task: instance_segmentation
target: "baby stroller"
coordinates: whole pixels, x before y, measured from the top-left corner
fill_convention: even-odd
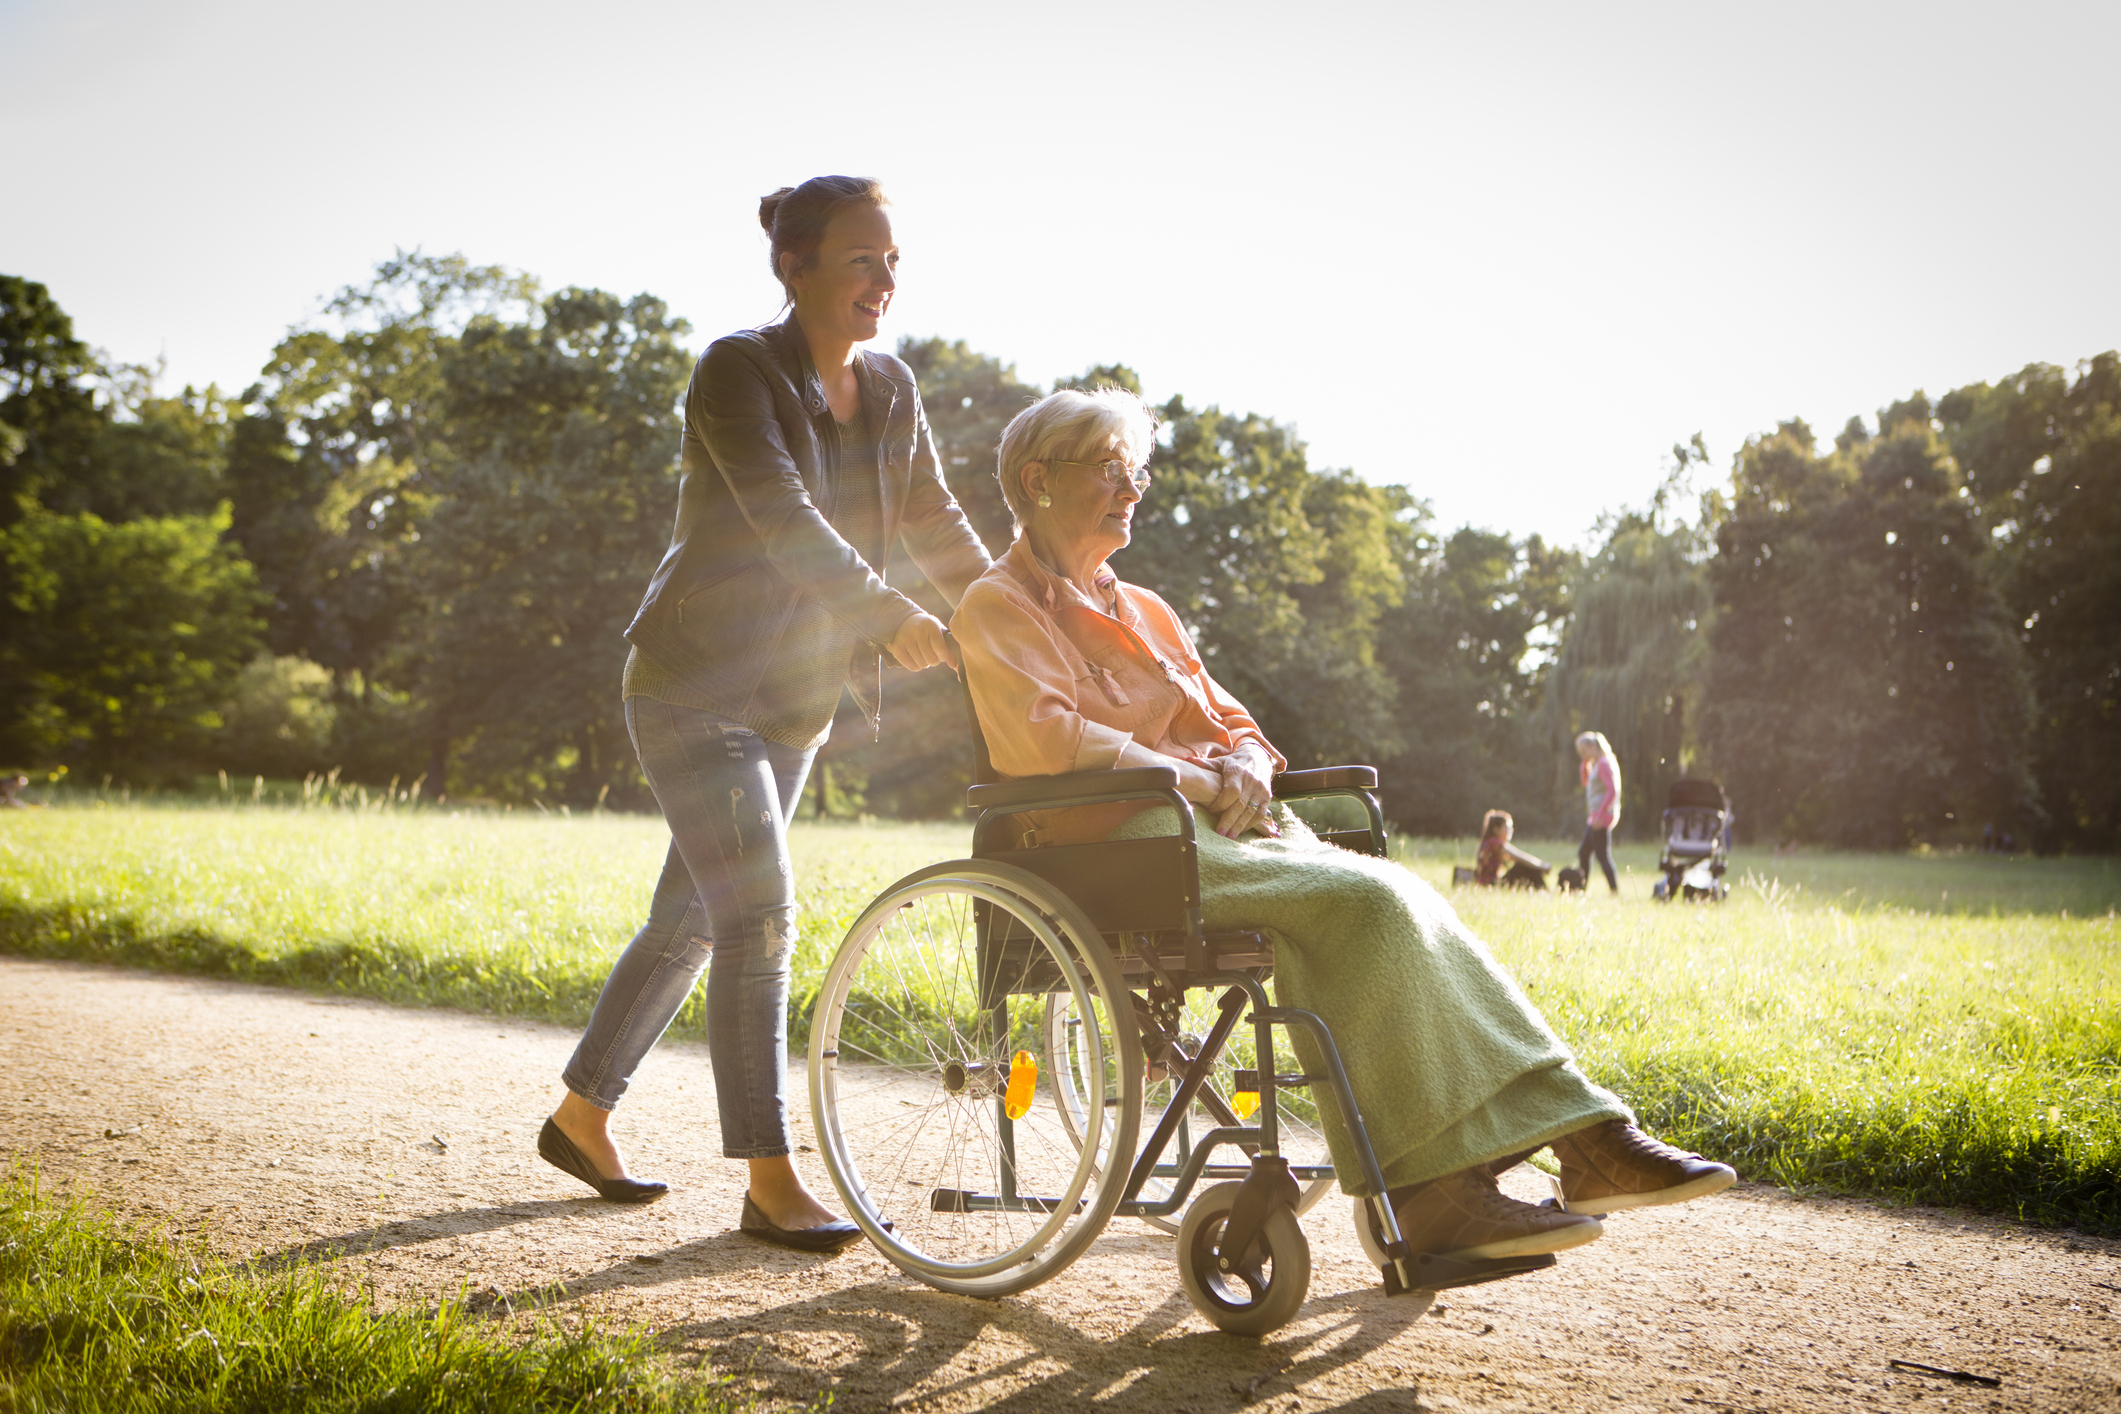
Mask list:
[[[1661,901],[1706,899],[1719,901],[1726,897],[1729,889],[1723,878],[1728,866],[1727,837],[1732,812],[1728,799],[1718,782],[1682,778],[1670,787],[1662,820],[1665,843],[1658,867],[1664,876],[1653,887],[1653,896]]]

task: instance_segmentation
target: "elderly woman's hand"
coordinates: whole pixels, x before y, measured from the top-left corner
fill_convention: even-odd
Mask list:
[[[1272,760],[1257,742],[1248,739],[1228,755],[1216,760],[1224,786],[1208,809],[1217,816],[1216,830],[1227,837],[1235,838],[1254,828],[1271,837],[1278,836],[1279,830],[1270,812],[1272,797]]]
[[[1196,814],[1215,820],[1216,832],[1233,839],[1252,827],[1276,836],[1279,829],[1264,809],[1271,796],[1271,760],[1264,751],[1245,752],[1203,763],[1200,759],[1172,758],[1130,740],[1122,749],[1116,767],[1167,767],[1177,774],[1179,792],[1197,807]]]

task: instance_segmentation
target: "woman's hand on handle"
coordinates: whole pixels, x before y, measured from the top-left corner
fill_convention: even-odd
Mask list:
[[[917,612],[901,625],[886,647],[898,664],[909,671],[918,671],[945,664],[954,670],[959,669],[961,661],[957,646],[949,637],[942,622],[927,612]]]

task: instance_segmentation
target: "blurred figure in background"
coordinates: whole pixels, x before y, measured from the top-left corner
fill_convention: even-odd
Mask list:
[[[1574,742],[1580,758],[1580,780],[1585,791],[1587,825],[1579,850],[1579,868],[1587,884],[1590,860],[1595,856],[1614,895],[1618,893],[1617,875],[1610,853],[1611,834],[1620,819],[1622,781],[1617,760],[1607,739],[1598,731],[1584,731]]]
[[[1545,889],[1548,864],[1513,845],[1514,821],[1508,812],[1494,808],[1484,816],[1482,837],[1477,857],[1474,883],[1478,884]]]

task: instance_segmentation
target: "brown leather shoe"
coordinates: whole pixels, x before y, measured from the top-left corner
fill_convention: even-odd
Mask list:
[[[1724,1190],[1736,1182],[1735,1170],[1655,1140],[1623,1120],[1616,1119],[1571,1134],[1551,1143],[1561,1168],[1561,1191],[1565,1206],[1571,1213],[1602,1214],[1634,1208],[1672,1204]]]
[[[1414,1252],[1468,1260],[1553,1253],[1582,1245],[1601,1237],[1604,1228],[1595,1218],[1550,1207],[1540,1207],[1513,1200],[1500,1192],[1493,1175],[1484,1167],[1477,1167],[1405,1189],[1391,1190],[1395,1213],[1403,1235]]]

